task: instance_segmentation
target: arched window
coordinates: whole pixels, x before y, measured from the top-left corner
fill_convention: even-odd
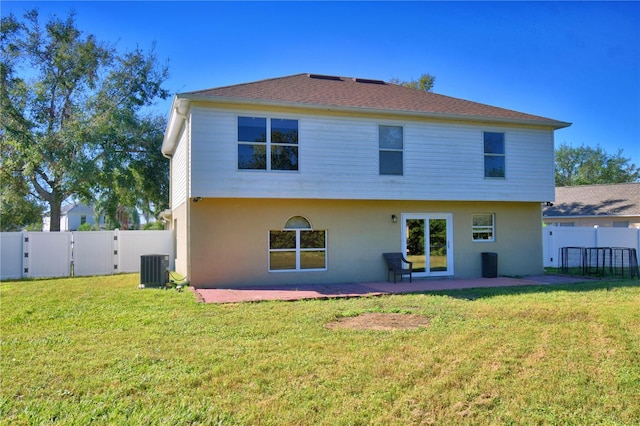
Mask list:
[[[285,230],[302,229],[312,229],[310,222],[305,218],[301,216],[294,216],[289,218],[286,223],[284,227]]]
[[[301,216],[293,216],[287,220],[283,230],[272,230],[269,234],[269,271],[295,271],[326,270],[326,230],[313,230],[309,220]]]

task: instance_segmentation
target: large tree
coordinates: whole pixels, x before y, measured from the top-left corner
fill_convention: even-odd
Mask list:
[[[160,65],[153,51],[145,52],[139,48],[123,53],[90,35],[86,35],[76,27],[74,13],[70,12],[66,19],[50,18],[44,26],[40,24],[36,9],[25,13],[23,21],[12,15],[2,18],[0,33],[0,117],[2,128],[0,135],[0,165],[3,175],[22,175],[28,184],[31,194],[49,205],[52,231],[58,231],[61,205],[66,199],[98,200],[108,217],[115,219],[118,207],[140,208],[146,213],[156,213],[166,206],[168,198],[168,164],[160,159],[160,145],[164,121],[147,113],[157,99],[167,98],[168,93],[162,86],[167,76],[167,67]]]
[[[578,147],[572,147],[566,144],[562,144],[555,150],[555,176],[556,186],[570,186],[596,184],[608,184],[636,182],[640,180],[640,171],[635,164],[630,164],[630,159],[623,156],[623,150],[619,149],[616,154],[609,154],[599,146],[595,148],[583,145]]]

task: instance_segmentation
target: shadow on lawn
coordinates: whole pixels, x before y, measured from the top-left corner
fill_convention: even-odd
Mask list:
[[[564,283],[560,284],[552,283],[538,285],[509,287],[474,288],[453,290],[441,290],[424,292],[426,294],[439,295],[443,295],[458,299],[471,301],[479,299],[507,295],[515,295],[541,293],[564,292],[586,292],[604,290],[609,291],[616,288],[623,288],[640,287],[640,280],[634,279],[598,280],[589,279],[587,281],[575,283]]]

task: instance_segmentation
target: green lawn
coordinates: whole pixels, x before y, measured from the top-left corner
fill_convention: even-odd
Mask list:
[[[640,281],[603,281],[578,285],[476,290],[350,299],[220,305],[197,303],[190,292],[137,288],[137,274],[99,277],[12,282],[0,284],[1,334],[1,376],[0,425],[74,424],[147,425],[223,424],[272,425],[565,424],[612,424],[629,425],[640,424]],[[325,328],[326,322],[367,312],[413,313],[429,318],[428,327],[409,331],[368,331]]]

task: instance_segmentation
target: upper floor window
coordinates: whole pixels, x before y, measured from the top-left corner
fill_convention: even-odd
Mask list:
[[[381,125],[379,128],[379,171],[380,175],[403,175],[403,128],[400,126],[385,126]]]
[[[254,117],[238,117],[238,169],[269,170],[298,170],[298,120]]]
[[[501,178],[505,178],[505,146],[504,133],[488,132],[484,132],[484,176],[492,178],[496,177]]]

